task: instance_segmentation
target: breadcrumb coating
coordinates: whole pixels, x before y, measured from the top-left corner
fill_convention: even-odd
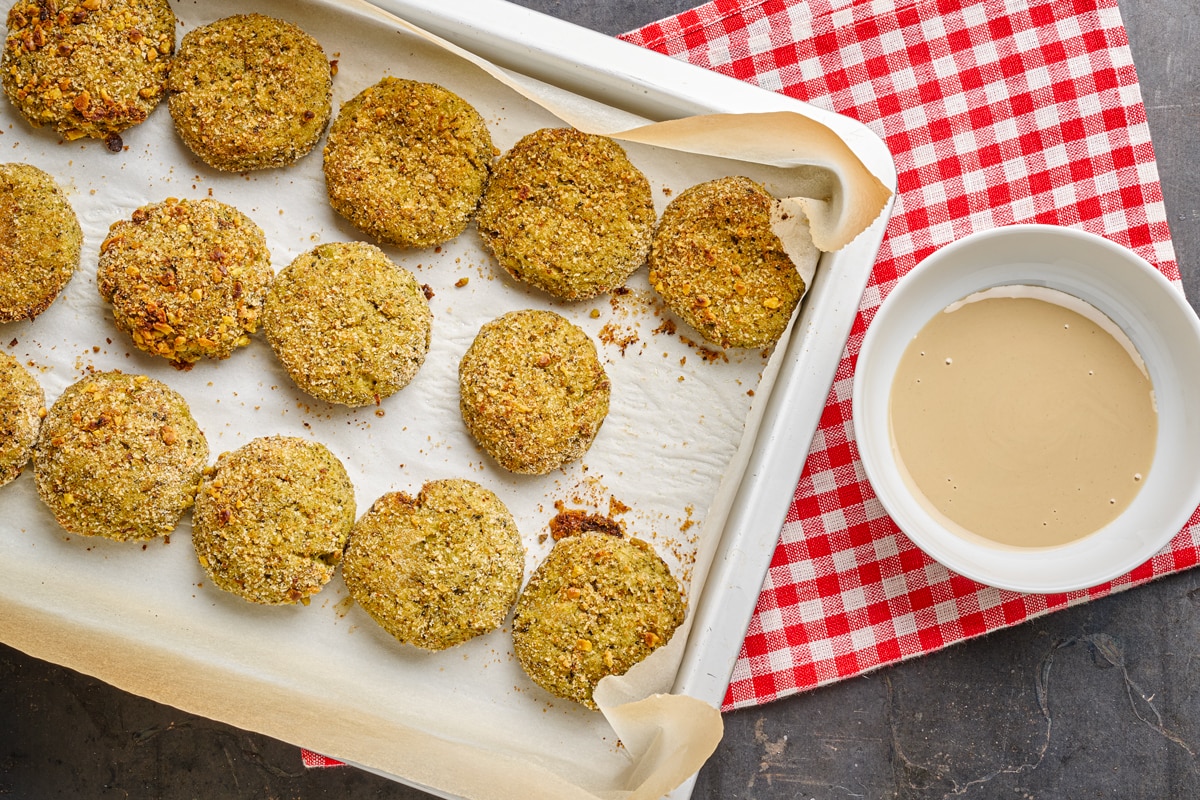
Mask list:
[[[775,201],[763,187],[748,178],[737,176],[714,180],[686,189],[667,206],[655,234],[648,261],[650,282],[669,308],[710,342],[725,348],[748,348],[772,346],[781,336],[804,292],[805,283],[772,226],[772,211]]]
[[[271,436],[256,438],[235,451],[222,453],[214,467],[206,471],[193,514],[193,545],[200,563],[218,587],[255,603],[270,605],[305,603],[328,583],[341,559],[355,516],[354,488],[341,462],[323,444],[297,437]]]
[[[685,617],[686,607],[678,583],[665,563],[647,542],[590,530],[557,541],[547,558],[536,570],[516,603],[513,625],[514,651],[520,664],[532,680],[552,694],[596,709],[592,691],[604,676],[622,675],[668,641]]]
[[[476,209],[485,186],[495,152],[485,121],[467,101],[440,85],[386,77],[343,104],[330,129],[324,152],[324,170],[330,206],[354,225],[384,243],[412,247],[428,247],[448,241],[462,233]]]
[[[353,598],[382,627],[400,641],[430,650],[443,650],[500,627],[514,604],[524,575],[524,550],[516,524],[507,508],[493,492],[465,478],[426,482],[416,499],[398,491],[384,495],[357,522],[351,534],[341,572]]]
[[[183,397],[164,383],[144,375],[98,372],[87,376],[68,387],[52,405],[41,427],[34,455],[35,482],[39,495],[62,527],[72,533],[121,540],[144,540],[172,533],[186,509],[191,508],[208,456],[207,442]]]
[[[483,325],[459,365],[460,409],[468,431],[501,466],[515,473],[545,474],[584,455],[596,437],[609,409],[610,383],[591,340],[584,331],[555,312],[540,310],[513,311]]]

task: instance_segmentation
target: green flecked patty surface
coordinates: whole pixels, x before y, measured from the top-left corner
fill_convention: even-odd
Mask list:
[[[239,449],[221,454],[215,466],[206,471],[193,513],[193,543],[199,562],[217,586],[250,602],[269,605],[305,603],[328,582],[341,559],[356,514],[353,486],[341,462],[322,444],[297,437],[271,436],[254,439]]]
[[[343,577],[355,601],[382,627],[400,641],[430,650],[442,650],[499,627],[516,600],[524,572],[524,550],[516,525],[507,508],[493,492],[468,479],[449,479],[425,483],[416,499],[402,493],[389,493],[378,499],[353,528],[343,565]]]
[[[130,219],[114,222],[100,248],[97,282],[101,297],[112,304],[115,322],[141,350],[164,358],[184,370],[203,358],[224,359],[249,342],[249,337],[257,328],[262,305],[274,275],[263,230],[236,208],[209,198],[194,200],[169,198],[134,210]]]
[[[61,189],[50,175],[34,166],[20,163],[0,164],[0,323],[34,318],[47,309],[69,281],[79,263],[82,240],[82,231],[76,215]]]
[[[651,283],[668,307],[709,341],[722,347],[746,348],[771,346],[782,335],[805,289],[805,283],[772,226],[772,210],[776,200],[760,185],[748,178],[737,176],[714,180],[689,188],[674,199],[665,209],[652,242],[648,263]]]
[[[213,168],[231,172],[287,166],[312,151],[331,116],[332,74],[330,63],[318,41],[293,24],[260,14],[241,14],[227,17],[191,31],[183,37],[170,72],[168,105],[177,133],[191,151]]]
[[[33,126],[49,125],[69,139],[84,137],[106,139],[110,149],[121,149],[118,133],[147,119],[164,94],[175,45],[176,17],[166,0],[18,0],[9,10],[0,79],[7,97]]]
[[[484,119],[467,101],[440,85],[387,77],[343,104],[330,128],[324,152],[324,170],[330,206],[354,225],[382,242],[401,246],[428,247],[447,241],[462,233],[475,211],[486,184],[495,150]]]
[[[534,682],[552,694],[596,709],[592,691],[603,677],[623,674],[659,647],[666,644],[685,617],[686,609],[679,585],[664,562],[646,542],[590,530],[559,540],[533,575],[517,601],[513,623],[514,650],[520,665]]]
[[[123,540],[143,540],[172,533],[185,510],[191,507],[208,457],[208,445],[184,398],[165,384],[148,376],[98,371],[69,386],[52,405],[41,427],[34,455],[35,482],[40,497],[67,532]]]
[[[278,274],[270,287],[263,310],[263,331],[274,351],[295,383],[310,395],[328,402],[358,407],[375,403],[407,386],[422,365],[429,348],[432,317],[424,291],[411,272],[395,265],[377,246],[360,242],[323,244],[298,257]]]
[[[583,330],[555,312],[540,310],[513,311],[483,325],[459,365],[460,409],[465,425],[477,442],[503,467],[519,474],[545,474],[584,455],[592,444],[609,410],[610,382],[598,357],[595,345]]]
[[[544,128],[524,136],[498,160],[478,210],[477,227],[501,266],[514,277],[564,300],[586,299],[618,287],[646,260],[656,219],[649,180],[629,160],[623,148],[612,139],[567,128]]]
[[[26,464],[30,460],[40,427],[45,400],[42,388],[30,372],[25,369],[17,359],[7,353],[0,352],[0,487],[17,478]]]

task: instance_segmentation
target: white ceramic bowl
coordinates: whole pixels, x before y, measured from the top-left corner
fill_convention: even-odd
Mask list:
[[[1080,230],[1044,225],[1015,225],[973,234],[930,255],[900,281],[880,307],[865,336],[858,359],[853,392],[854,429],[863,466],[880,502],[902,531],[927,554],[955,572],[985,584],[1021,592],[1046,593],[1083,589],[1109,581],[1135,568],[1170,542],[1200,503],[1200,321],[1179,290],[1156,269],[1127,248]],[[1146,363],[1153,384],[1159,417],[1155,456],[1143,487],[1123,513],[1104,528],[1072,543],[1046,548],[1010,548],[956,535],[937,521],[907,487],[890,444],[889,397],[896,367],[908,343],[934,315],[953,302],[982,289],[1013,284],[1051,287],[1086,301],[1114,321],[1132,341]]]

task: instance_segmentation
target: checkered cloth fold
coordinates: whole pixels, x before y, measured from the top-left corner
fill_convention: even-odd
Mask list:
[[[858,119],[886,140],[899,170],[895,209],[817,430],[724,703],[726,709],[756,705],[869,671],[1194,566],[1200,558],[1200,511],[1161,553],[1129,574],[1092,590],[1050,595],[1024,595],[984,586],[950,572],[920,552],[885,513],[864,476],[852,431],[851,396],[855,363],[865,331],[880,304],[901,277],[935,249],[977,230],[1026,221],[1071,226],[1103,235],[1135,251],[1180,285],[1138,79],[1115,0],[717,0],[623,36],[632,42]]]

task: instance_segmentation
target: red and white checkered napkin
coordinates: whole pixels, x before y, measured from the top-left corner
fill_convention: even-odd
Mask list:
[[[1178,284],[1179,277],[1139,86],[1116,0],[718,0],[623,36],[632,42],[856,118],[885,138],[899,173],[896,205],[806,463],[725,700],[726,709],[759,704],[871,670],[1194,566],[1200,561],[1200,511],[1166,549],[1130,574],[1092,590],[1045,596],[1000,591],[948,572],[917,549],[885,514],[862,471],[851,428],[851,390],[856,360],[866,327],[896,281],[935,249],[976,230],[1020,222],[1050,223],[1087,229],[1133,249]]]
[[[335,767],[346,766],[344,762],[328,757],[307,749],[301,749],[301,757],[303,766],[310,768],[316,768]]]

